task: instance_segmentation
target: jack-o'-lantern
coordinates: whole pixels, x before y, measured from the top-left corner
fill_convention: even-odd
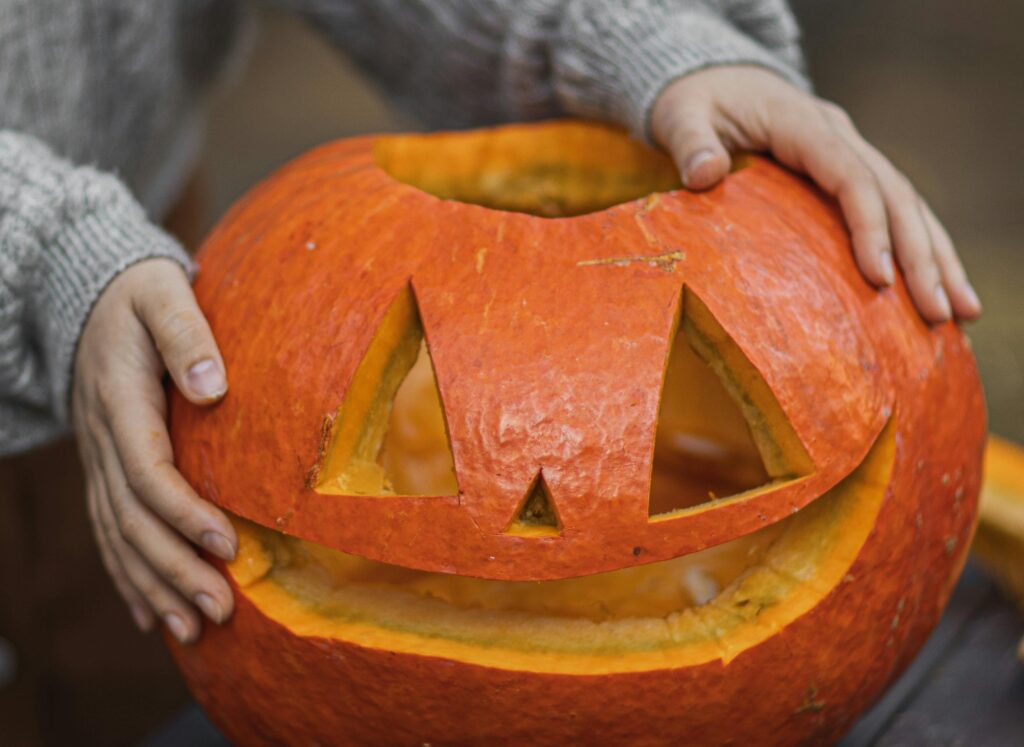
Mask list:
[[[968,343],[953,323],[930,328],[919,318],[902,286],[878,292],[861,279],[840,214],[808,182],[761,158],[746,158],[720,186],[699,195],[681,190],[669,159],[602,125],[557,121],[469,132],[356,138],[320,147],[279,170],[235,205],[202,247],[196,291],[227,361],[231,392],[218,407],[197,409],[175,395],[170,420],[179,467],[201,494],[238,518],[240,556],[225,570],[237,596],[234,618],[174,653],[199,703],[238,744],[770,744],[828,742],[841,734],[911,658],[937,620],[967,550],[975,516],[986,417]]]

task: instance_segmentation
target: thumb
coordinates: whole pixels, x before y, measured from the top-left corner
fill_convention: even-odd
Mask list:
[[[682,115],[680,127],[670,137],[668,148],[681,174],[683,184],[687,189],[700,191],[711,188],[723,179],[729,172],[731,165],[730,155],[713,129],[708,118],[695,112]]]
[[[674,91],[668,91],[656,105],[652,120],[652,133],[662,146],[668,150],[680,172],[684,187],[693,190],[703,190],[714,186],[729,173],[731,162],[730,156],[712,125],[712,118],[709,105],[692,100],[688,101]]]
[[[167,368],[177,387],[187,399],[196,404],[209,404],[222,398],[228,389],[224,364],[208,323],[199,307],[184,272],[176,264],[162,260],[158,278],[150,279],[136,304],[137,312],[150,333]]]

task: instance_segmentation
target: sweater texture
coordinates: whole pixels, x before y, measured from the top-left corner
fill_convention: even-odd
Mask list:
[[[196,160],[204,99],[237,44],[250,9],[241,0],[0,0],[0,455],[16,453],[56,437],[68,428],[70,386],[77,343],[94,302],[116,275],[139,260],[169,257],[189,269],[189,259],[176,241],[155,225],[171,206]],[[753,63],[806,87],[796,24],[783,0],[277,0],[271,4],[302,16],[370,75],[404,108],[430,127],[460,127],[570,114],[613,122],[647,140],[650,109],[659,92],[674,78],[712,65]]]

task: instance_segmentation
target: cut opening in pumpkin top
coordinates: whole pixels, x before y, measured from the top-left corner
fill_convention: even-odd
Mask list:
[[[435,134],[384,136],[375,141],[374,156],[377,164],[393,178],[440,198],[474,204],[498,210],[526,213],[541,217],[568,217],[591,213],[681,186],[679,173],[668,156],[624,136],[614,128],[591,123],[555,122],[532,127]]]

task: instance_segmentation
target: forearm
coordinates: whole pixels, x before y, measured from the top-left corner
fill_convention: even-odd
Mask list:
[[[783,0],[760,0],[745,3],[687,0],[405,0],[275,0],[308,19],[383,84],[398,101],[433,125],[450,127],[514,119],[532,119],[568,113],[616,122],[646,138],[651,105],[662,88],[674,78],[711,65],[744,63],[764,66],[804,86],[796,25]]]
[[[0,454],[12,453],[42,441],[58,432],[68,418],[68,390],[78,338],[93,303],[113,277],[130,265],[149,257],[170,257],[186,265],[187,257],[175,241],[150,223],[125,187],[114,177],[87,167],[78,167],[56,156],[35,138],[6,130],[0,132]]]
[[[743,4],[710,0],[644,0],[628,4],[615,0],[579,1],[568,3],[552,48],[558,97],[565,107],[576,114],[612,121],[627,127],[635,136],[650,140],[650,115],[655,100],[668,83],[684,75],[712,66],[743,64],[764,67],[805,88],[797,25],[782,0],[761,0]]]

